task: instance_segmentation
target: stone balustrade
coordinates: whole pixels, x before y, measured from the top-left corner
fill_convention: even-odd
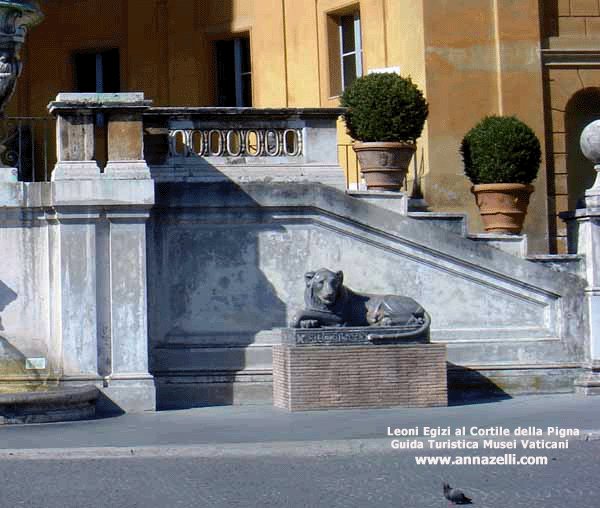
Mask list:
[[[198,181],[316,181],[342,188],[346,187],[344,173],[338,163],[336,123],[344,109],[338,108],[289,109],[271,109],[207,107],[152,107],[141,92],[127,93],[61,93],[49,105],[49,111],[57,117],[57,161],[51,180],[85,180],[101,178],[126,179],[153,179],[158,182]],[[106,141],[107,164],[102,169],[97,161],[95,144],[98,137],[99,113],[107,124]]]
[[[195,156],[208,157],[293,157],[302,156],[302,130],[286,128],[206,128],[169,129],[169,157],[191,157]]]
[[[150,107],[151,101],[144,99],[144,94],[140,92],[128,93],[60,93],[48,107],[49,111],[57,117],[56,138],[57,162],[52,175],[52,180],[86,180],[98,178],[104,173],[107,178],[126,179],[149,179],[149,168],[143,158],[142,115],[143,111]],[[103,114],[107,121],[107,149],[108,161],[102,173],[96,159],[96,149],[95,144],[98,114]]]
[[[343,110],[339,108],[323,109],[275,109],[200,107],[163,107],[149,109],[144,113],[145,153],[153,178],[158,181],[216,181],[223,180],[318,181],[344,187],[344,174],[337,161],[337,140],[336,121]]]

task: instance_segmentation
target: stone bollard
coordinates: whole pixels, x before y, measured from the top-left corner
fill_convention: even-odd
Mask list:
[[[594,168],[598,173],[594,185],[585,192],[585,208],[577,210],[575,214],[578,230],[577,253],[584,256],[585,262],[585,275],[587,282],[586,293],[587,309],[589,324],[589,341],[586,341],[586,350],[583,375],[575,382],[576,391],[588,395],[600,395],[600,120],[596,120],[588,125],[581,134],[580,144],[583,154],[594,163]]]

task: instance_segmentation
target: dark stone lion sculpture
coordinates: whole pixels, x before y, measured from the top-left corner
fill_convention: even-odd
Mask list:
[[[379,326],[384,327],[412,325],[416,328],[429,327],[429,317],[421,305],[410,297],[394,295],[377,295],[356,293],[343,285],[343,271],[334,272],[324,268],[315,271],[307,272],[305,276],[306,287],[304,295],[305,308],[297,314],[290,326],[297,328],[312,328],[338,326]]]

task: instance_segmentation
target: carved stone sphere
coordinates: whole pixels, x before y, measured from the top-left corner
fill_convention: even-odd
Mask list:
[[[595,120],[586,126],[581,133],[580,142],[580,146],[584,156],[595,164],[600,164],[600,120]]]

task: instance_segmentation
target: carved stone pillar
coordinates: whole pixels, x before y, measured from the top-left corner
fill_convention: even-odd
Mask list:
[[[144,100],[144,93],[120,94],[119,104],[110,105],[108,123],[108,161],[105,170],[107,177],[120,179],[127,178],[150,178],[149,169],[144,159],[143,150],[143,131],[142,114],[150,105],[150,101]]]
[[[146,221],[154,201],[154,184],[143,156],[143,136],[142,113],[150,104],[141,93],[109,94],[81,94],[61,93],[48,107],[57,117],[57,161],[50,184],[52,233],[50,237],[53,274],[51,278],[53,314],[56,318],[51,340],[53,348],[62,359],[62,384],[94,383],[113,401],[125,410],[146,410],[155,408],[154,381],[148,370],[147,288],[146,273]],[[102,172],[94,158],[94,118],[101,112],[107,120],[107,165]]]
[[[94,131],[94,115],[92,110],[80,109],[81,105],[76,101],[70,102],[67,96],[72,94],[58,94],[56,103],[51,103],[49,111],[57,116],[56,128],[57,132],[56,137],[57,162],[52,175],[52,180],[76,180],[98,178],[100,174],[100,168],[95,160]]]
[[[75,180],[99,178],[101,171],[95,159],[94,134],[94,118],[96,113],[101,112],[108,117],[108,131],[107,140],[108,160],[104,173],[107,178],[118,179],[145,179],[150,178],[149,170],[143,156],[143,134],[142,115],[152,102],[144,99],[143,92],[98,94],[92,93],[59,93],[55,101],[49,104],[49,111],[57,116],[57,162],[52,175],[52,180]]]

